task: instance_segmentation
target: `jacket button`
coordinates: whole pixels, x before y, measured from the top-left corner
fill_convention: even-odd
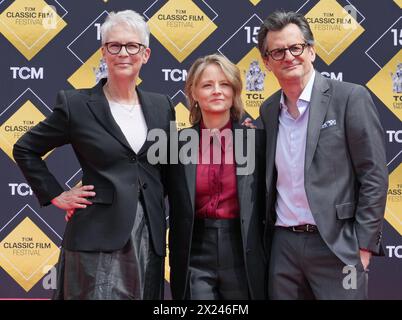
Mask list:
[[[143,183],[142,187],[144,190],[147,189],[147,183]]]
[[[252,253],[251,252],[252,250],[248,248],[247,250],[246,248],[246,254]]]

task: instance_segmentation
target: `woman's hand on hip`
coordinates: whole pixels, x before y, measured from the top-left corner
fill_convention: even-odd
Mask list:
[[[66,218],[65,216],[67,222],[70,219],[74,213],[76,209],[83,209],[92,204],[93,203],[86,198],[89,197],[93,197],[97,194],[93,191],[95,186],[91,185],[85,185],[83,186],[76,186],[69,190],[70,191],[65,191],[51,201],[52,204],[61,209],[67,211]]]

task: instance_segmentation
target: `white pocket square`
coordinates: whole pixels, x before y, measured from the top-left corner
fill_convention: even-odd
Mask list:
[[[333,120],[329,120],[324,123],[321,127],[321,129],[324,129],[329,127],[334,126],[336,125],[336,121],[335,119]]]

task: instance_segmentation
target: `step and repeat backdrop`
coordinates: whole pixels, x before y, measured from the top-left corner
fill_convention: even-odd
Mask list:
[[[402,299],[402,141],[402,0],[366,1],[362,0],[118,0],[0,0],[0,251],[0,298],[9,299],[49,298],[56,279],[55,268],[60,250],[60,245],[65,226],[64,213],[52,206],[41,208],[12,158],[12,146],[21,135],[42,120],[52,112],[57,92],[61,89],[92,87],[99,78],[100,48],[100,26],[109,12],[130,9],[140,12],[148,22],[152,33],[150,44],[152,51],[150,62],[142,68],[139,86],[145,90],[161,92],[170,96],[176,108],[178,128],[190,125],[183,90],[188,68],[197,57],[218,52],[229,58],[240,68],[244,87],[242,95],[247,113],[259,126],[258,111],[261,103],[280,88],[275,78],[265,70],[256,46],[256,37],[262,20],[274,10],[279,8],[301,12],[307,17],[315,36],[318,56],[314,65],[324,76],[341,81],[355,82],[366,86],[371,93],[379,111],[385,132],[389,173],[389,187],[383,238],[385,257],[373,259],[370,268],[370,288],[369,295],[371,299]],[[81,181],[81,169],[70,147],[64,146],[45,155],[47,165],[67,190]],[[166,288],[170,282],[166,265]]]

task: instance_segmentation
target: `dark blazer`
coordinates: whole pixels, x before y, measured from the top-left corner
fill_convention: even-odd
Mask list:
[[[304,171],[306,195],[315,221],[321,236],[328,246],[345,264],[355,265],[360,261],[359,248],[364,248],[381,255],[381,233],[387,193],[388,179],[384,135],[377,110],[367,89],[355,84],[330,80],[316,72],[310,105],[307,134]],[[277,172],[275,166],[275,156],[280,106],[280,91],[270,98],[261,106],[260,115],[267,133],[266,165],[267,207],[267,231],[275,224],[276,218],[275,208]]]
[[[263,247],[263,243],[265,191],[265,133],[262,129],[257,130],[245,128],[233,122],[233,129],[240,130],[241,136],[233,135],[235,149],[239,143],[243,144],[244,154],[248,141],[246,135],[248,131],[255,131],[255,145],[247,155],[247,162],[254,156],[255,162],[255,170],[250,170],[244,175],[237,174],[237,186],[240,210],[241,230],[244,258],[246,265],[247,278],[252,299],[265,299],[266,281],[267,270],[266,266],[267,254]],[[189,262],[195,213],[196,163],[184,165],[180,164],[169,166],[167,187],[170,211],[169,220],[169,243],[170,277],[171,290],[173,299],[184,299],[187,285]],[[235,155],[236,167],[240,168],[238,159]],[[179,141],[179,148],[188,142]],[[199,126],[197,125],[192,128],[199,132]],[[187,133],[189,129],[184,129],[179,133]]]
[[[62,244],[66,249],[74,251],[111,251],[120,249],[127,243],[133,226],[140,190],[142,191],[152,239],[156,253],[161,256],[165,256],[165,235],[166,225],[164,211],[164,193],[161,176],[162,168],[160,164],[152,165],[147,161],[147,151],[152,142],[147,140],[137,154],[133,151],[113,117],[102,89],[105,79],[92,89],[60,91],[57,98],[57,103],[51,115],[20,138],[14,146],[13,154],[16,161],[37,197],[41,205],[48,205],[52,199],[64,191],[54,176],[50,173],[41,157],[54,148],[67,144],[71,144],[81,166],[83,175],[82,181],[83,185],[92,184],[97,195],[90,200],[94,203],[86,208],[76,210],[74,216],[67,224]],[[169,133],[169,122],[174,120],[174,110],[169,99],[165,96],[136,89],[138,94],[148,129],[160,128]]]

